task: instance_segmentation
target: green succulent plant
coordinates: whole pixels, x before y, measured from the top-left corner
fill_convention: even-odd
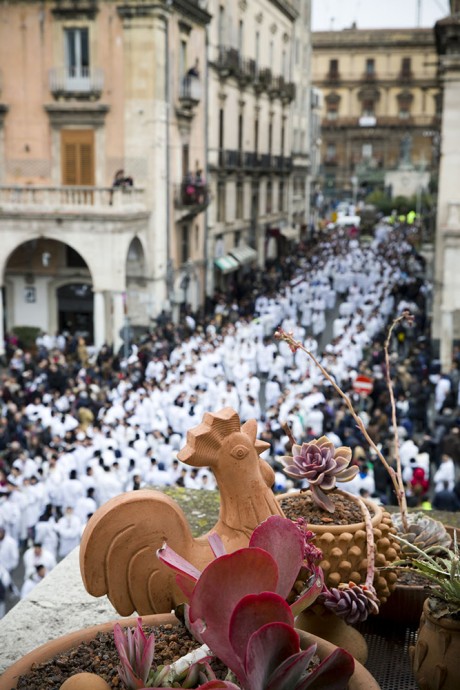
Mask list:
[[[410,553],[405,558],[392,563],[391,568],[397,567],[403,570],[416,572],[424,576],[430,583],[431,614],[436,618],[447,616],[460,617],[460,552],[456,537],[452,548],[444,548],[441,555],[438,546],[422,549],[396,534],[395,537],[403,546],[410,547]]]

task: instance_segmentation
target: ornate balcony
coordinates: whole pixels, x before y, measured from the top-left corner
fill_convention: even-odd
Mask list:
[[[176,216],[176,220],[184,220],[185,218],[197,215],[206,209],[210,202],[210,193],[209,186],[205,184],[197,184],[190,180],[184,179],[181,184],[175,185],[174,192],[174,206],[177,212]]]
[[[0,214],[19,214],[17,215],[58,213],[73,214],[103,214],[111,215],[141,212],[146,212],[144,197],[146,190],[134,187],[121,188],[82,186],[71,186],[53,187],[28,185],[26,186],[0,186]]]
[[[202,85],[199,77],[192,75],[185,75],[180,82],[179,89],[178,104],[176,108],[176,114],[180,117],[187,119],[191,119],[194,115],[195,109],[201,100],[202,96]]]
[[[75,99],[96,100],[100,98],[104,87],[104,74],[102,69],[98,68],[89,68],[83,67],[79,68],[62,67],[49,69],[49,87],[52,94],[55,99]]]

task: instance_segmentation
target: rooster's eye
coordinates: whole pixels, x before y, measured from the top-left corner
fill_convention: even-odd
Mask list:
[[[246,456],[249,451],[249,449],[245,446],[241,444],[234,447],[231,452],[231,456],[237,459],[242,459]]]

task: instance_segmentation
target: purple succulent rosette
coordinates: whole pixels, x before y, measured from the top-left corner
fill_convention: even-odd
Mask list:
[[[327,609],[333,612],[347,623],[352,625],[356,623],[365,621],[369,614],[377,615],[379,611],[378,601],[374,587],[361,586],[351,582],[347,584],[343,583],[338,587],[324,592],[321,596],[322,602]]]
[[[352,457],[352,452],[350,448],[342,446],[336,449],[332,443],[326,436],[320,438],[300,445],[294,444],[292,448],[292,457],[285,456],[281,458],[285,474],[293,478],[300,480],[304,479],[308,481],[312,494],[313,500],[322,508],[331,513],[335,510],[334,504],[325,492],[333,490],[336,486],[336,481],[345,482],[352,480],[358,472],[358,466],[348,467]]]

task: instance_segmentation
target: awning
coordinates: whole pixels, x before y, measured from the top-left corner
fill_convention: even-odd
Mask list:
[[[239,264],[237,260],[231,255],[228,254],[226,255],[215,259],[214,263],[221,272],[225,274],[236,270],[239,268]]]
[[[243,244],[230,250],[231,255],[237,260],[240,265],[244,265],[252,262],[257,260],[257,251],[251,247],[247,245]]]
[[[289,240],[298,241],[299,239],[299,229],[298,229],[294,227],[285,227],[280,230],[282,236]]]

